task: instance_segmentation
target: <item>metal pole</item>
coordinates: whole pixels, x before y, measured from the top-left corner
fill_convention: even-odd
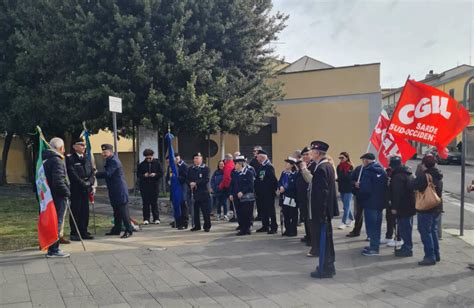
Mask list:
[[[461,174],[461,193],[460,222],[460,236],[464,236],[464,219],[465,197],[465,165],[466,153],[467,129],[464,129],[462,135],[462,147],[461,151],[462,155]],[[466,82],[464,86],[463,106],[469,111],[468,101],[467,103],[467,97],[469,85],[474,78],[472,75]],[[468,93],[471,95],[473,93]]]
[[[117,156],[118,155],[117,142],[118,144],[117,137],[117,121],[116,112],[112,112],[113,120],[114,139],[114,152]]]

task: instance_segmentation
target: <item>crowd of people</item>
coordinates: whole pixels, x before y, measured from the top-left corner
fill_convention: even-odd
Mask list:
[[[389,158],[389,168],[385,169],[376,161],[374,153],[366,153],[361,156],[361,165],[355,166],[347,152],[340,153],[337,165],[328,154],[329,145],[322,141],[312,141],[310,145],[292,153],[283,163],[285,168],[278,177],[266,151],[259,146],[253,148],[253,157],[249,160],[238,152],[226,155],[212,174],[200,153],[193,154],[193,165],[189,166],[175,153],[178,180],[183,195],[180,210],[181,216],[171,224],[176,229],[211,232],[211,212],[215,211],[216,219],[238,223],[236,236],[250,236],[253,230],[258,233],[277,234],[279,229],[276,207],[280,207],[280,220],[282,236],[294,237],[298,235],[298,226],[303,225],[304,235],[300,240],[310,247],[307,257],[320,257],[319,265],[311,276],[319,278],[329,278],[335,275],[335,256],[332,221],[335,216],[342,216],[338,229],[352,228],[347,237],[360,237],[364,219],[369,245],[361,250],[361,255],[369,257],[379,255],[381,245],[396,246],[395,257],[413,257],[413,217],[417,216],[417,223],[424,250],[424,257],[418,264],[423,266],[434,265],[440,261],[438,234],[440,216],[443,210],[442,200],[443,176],[438,168],[435,156],[426,154],[414,174],[397,155]],[[58,231],[61,235],[57,243],[49,247],[47,257],[68,257],[59,248],[59,243],[65,243],[61,232],[69,198],[71,212],[77,223],[77,228],[71,224],[70,240],[94,239],[88,231],[89,207],[89,197],[94,190],[95,178],[104,178],[107,184],[110,202],[114,213],[114,227],[105,235],[120,235],[123,229],[122,239],[130,237],[133,233],[128,206],[128,190],[122,165],[110,144],[102,145],[102,155],[105,161],[104,171],[96,172],[85,152],[84,139],[74,140],[71,154],[64,156],[64,142],[57,137],[50,141],[51,148],[43,153],[45,171],[58,215]],[[163,168],[151,149],[146,149],[143,154],[145,158],[136,168],[143,204],[143,224],[160,224],[158,205],[158,183],[163,174]],[[432,189],[435,195],[436,203],[428,209],[418,206]],[[385,237],[381,238],[382,222],[384,209],[387,226]],[[342,215],[339,214],[338,198],[342,201]],[[168,170],[165,175],[168,180],[174,175]],[[257,228],[256,221],[261,221],[261,225]]]

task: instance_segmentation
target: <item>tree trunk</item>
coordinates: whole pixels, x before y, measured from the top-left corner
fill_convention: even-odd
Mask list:
[[[225,145],[224,132],[221,131],[220,134],[220,142],[221,156],[221,160],[223,160],[225,156]]]
[[[7,133],[5,137],[3,149],[2,154],[2,163],[0,167],[0,185],[6,185],[7,183],[7,166],[8,156],[11,145],[13,138],[13,132],[11,132],[7,131]]]

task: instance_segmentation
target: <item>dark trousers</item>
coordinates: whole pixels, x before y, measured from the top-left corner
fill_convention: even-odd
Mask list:
[[[400,217],[397,219],[398,225],[398,233],[403,241],[404,242],[401,248],[403,250],[408,251],[412,251],[413,247],[412,237],[413,223],[413,217]]]
[[[89,197],[87,191],[81,192],[75,192],[73,191],[71,195],[71,205],[70,203],[71,213],[75,219],[80,233],[83,237],[87,234],[89,219]],[[70,236],[78,236],[77,231],[73,221],[70,214],[69,220],[70,230]]]
[[[265,228],[269,228],[272,230],[276,230],[278,229],[278,225],[276,219],[275,201],[275,197],[272,195],[268,195],[270,196],[264,196],[263,200],[262,219],[262,226]]]
[[[314,255],[319,255],[320,243],[320,224],[315,220],[309,220],[310,228],[311,248],[310,253]]]
[[[143,203],[143,220],[151,221],[150,220],[150,209],[153,216],[153,221],[158,220],[159,220],[158,199],[158,191],[155,187],[155,189],[147,188],[143,188],[143,190],[141,190],[141,195]]]
[[[285,230],[288,235],[297,235],[298,215],[298,208],[296,207],[291,207],[283,204],[282,208],[284,219]]]
[[[392,214],[390,209],[388,207],[386,210],[385,217],[387,225],[387,229],[385,237],[387,239],[392,239],[394,238],[394,234],[396,222],[396,215]],[[397,240],[400,240],[400,236],[398,234],[397,238],[398,236]]]
[[[300,211],[300,215],[301,219],[304,223],[305,234],[305,238],[308,240],[310,240],[311,236],[310,235],[310,222],[308,216],[308,207],[307,201],[300,204],[299,205]]]
[[[202,228],[201,227],[200,218],[200,212],[201,210],[202,214],[204,222],[204,229],[210,229],[211,227],[210,212],[209,201],[210,203],[209,198],[204,198],[206,199],[199,199],[194,201],[194,227],[198,229]]]
[[[181,213],[180,217],[177,222],[176,227],[184,227],[186,228],[188,226],[189,220],[188,206],[186,202],[187,201],[182,201],[180,207]]]
[[[326,232],[324,252],[324,260],[322,272],[325,273],[329,273],[336,270],[335,269],[334,263],[335,261],[335,252],[333,238],[333,232],[331,220],[325,224]],[[315,221],[316,228],[319,230],[319,234],[321,234],[321,229],[322,225],[319,221]],[[317,241],[320,242],[321,239]],[[322,253],[321,250],[320,253]]]
[[[258,218],[262,219],[264,208],[264,201],[263,196],[257,194],[256,196],[256,200],[257,216]]]
[[[59,249],[59,236],[61,228],[61,226],[63,222],[64,212],[66,209],[66,200],[62,198],[55,198],[54,201],[56,211],[58,220],[58,241],[57,241],[50,246],[48,248],[48,254],[52,254],[56,253]]]
[[[125,205],[112,205],[114,218],[114,226],[112,230],[116,233],[120,233],[122,229],[122,225],[126,229],[124,230],[132,232],[134,230],[133,229],[130,222],[130,216],[129,211],[128,204],[123,204]]]
[[[253,212],[254,202],[241,202],[237,200],[234,204],[235,207],[237,212],[238,221],[240,228],[241,231],[244,232],[250,231],[251,223],[252,225],[253,216]]]
[[[362,226],[363,224],[363,209],[359,202],[358,203],[357,198],[354,198],[355,216],[355,222],[353,230],[352,229],[351,233],[356,235],[360,235]]]

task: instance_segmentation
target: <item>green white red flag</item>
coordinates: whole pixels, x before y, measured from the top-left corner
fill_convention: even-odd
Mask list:
[[[37,126],[37,130],[39,137],[39,146],[38,157],[36,165],[36,175],[35,179],[40,211],[38,223],[38,237],[40,248],[45,251],[50,246],[58,240],[58,220],[56,210],[51,191],[46,178],[42,156],[43,151],[49,147],[42,133],[41,129]]]

